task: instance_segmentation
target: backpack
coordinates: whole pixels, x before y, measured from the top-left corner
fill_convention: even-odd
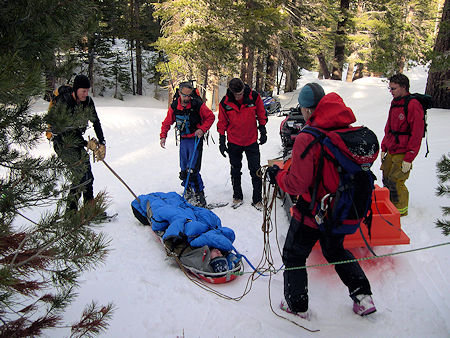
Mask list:
[[[48,111],[56,104],[58,96],[67,94],[68,93],[72,93],[73,89],[70,85],[61,85],[61,86],[57,88],[51,93],[49,107],[48,106]],[[51,130],[51,125],[47,124],[46,134],[46,138],[50,141],[53,140],[54,135],[53,134]]]
[[[203,103],[203,101],[198,92],[198,88],[193,90],[191,96],[191,109],[181,111],[177,110],[178,102],[178,98],[180,97],[180,93],[179,88],[177,88],[172,100],[171,107],[175,114],[176,129],[180,135],[186,135],[195,132],[196,126],[201,121],[199,113],[200,108]]]
[[[429,95],[417,93],[407,95],[404,100],[404,104],[394,104],[390,107],[404,107],[405,119],[407,119],[408,113],[408,107],[409,103],[412,99],[416,99],[421,105],[423,109],[424,113],[424,127],[423,138],[424,138],[427,137],[427,110],[428,109],[432,108],[433,104],[432,97]],[[395,136],[397,144],[399,142],[398,135],[411,135],[411,132],[402,132],[391,130],[389,131]],[[426,139],[426,143],[427,149],[425,156],[426,158],[429,152],[428,142],[427,138]]]
[[[353,234],[360,226],[361,220],[367,225],[370,235],[372,193],[374,189],[375,174],[369,169],[377,158],[379,150],[379,144],[375,133],[366,127],[351,127],[343,129],[329,131],[307,126],[300,132],[312,134],[316,138],[310,143],[301,155],[303,159],[315,143],[321,144],[321,150],[315,183],[312,192],[309,210],[318,225],[320,230],[328,234]],[[323,175],[325,166],[334,166],[339,176],[338,190],[328,192],[318,201],[317,193],[321,182],[324,188],[328,186],[326,181],[331,179]]]

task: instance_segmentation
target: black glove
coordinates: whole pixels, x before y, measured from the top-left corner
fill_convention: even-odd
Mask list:
[[[259,142],[260,140],[259,144],[262,145],[266,143],[267,141],[267,132],[265,126],[266,125],[259,125],[258,130],[259,128],[260,133],[260,137]]]
[[[226,158],[225,152],[228,152],[228,149],[226,145],[226,140],[225,135],[220,135],[219,142],[219,148],[220,152],[224,158],[225,156]]]
[[[274,165],[272,166],[267,168],[267,175],[269,176],[269,180],[270,184],[274,184],[274,186],[277,182],[276,181],[276,177],[279,171],[280,171],[280,167],[278,165]]]

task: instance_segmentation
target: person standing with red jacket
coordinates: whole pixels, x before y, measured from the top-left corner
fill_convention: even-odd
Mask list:
[[[410,99],[407,108],[408,113],[406,117],[405,110],[406,101],[409,94],[409,78],[402,74],[396,74],[389,79],[389,89],[393,97],[385,129],[385,134],[381,144],[381,169],[383,173],[383,185],[389,189],[391,202],[396,206],[399,211],[401,216],[406,216],[408,212],[409,193],[405,183],[409,176],[413,161],[419,152],[424,131],[424,111],[422,106],[417,99]]]
[[[180,178],[182,182],[182,186],[186,186],[186,182],[189,172],[189,180],[186,189],[186,199],[190,199],[194,197],[194,203],[202,208],[207,206],[204,191],[204,184],[200,173],[203,148],[203,136],[209,129],[213,123],[215,118],[214,114],[204,103],[199,96],[195,94],[193,85],[189,82],[182,82],[179,86],[179,96],[170,106],[166,117],[162,123],[160,137],[160,146],[165,149],[167,134],[172,124],[176,123],[176,127],[180,136]],[[197,147],[195,147],[196,141],[198,141]],[[192,159],[192,167],[189,166]]]
[[[334,267],[342,282],[347,286],[350,296],[354,302],[353,311],[360,316],[367,315],[376,311],[372,298],[371,288],[368,280],[363,271],[351,252],[345,249],[343,245],[345,235],[331,234],[320,230],[309,207],[312,199],[311,193],[315,188],[317,175],[321,175],[322,179],[317,188],[316,202],[320,202],[327,193],[336,193],[339,185],[339,175],[334,165],[324,165],[322,173],[317,174],[322,150],[320,143],[314,136],[308,133],[302,132],[295,139],[292,154],[292,161],[288,170],[282,170],[275,165],[267,169],[271,184],[278,184],[279,188],[288,194],[299,196],[296,205],[292,208],[293,216],[290,223],[283,250],[282,257],[286,269],[284,273],[284,298],[279,307],[285,311],[306,319],[310,317],[309,307],[307,270],[303,268],[310,253],[315,244],[319,241],[324,256],[328,262],[351,261],[345,264],[336,264]],[[335,93],[325,94],[323,89],[318,83],[308,83],[301,90],[298,99],[299,105],[307,126],[325,130],[343,129],[349,127],[356,119],[351,109],[345,105],[341,97]],[[307,149],[306,155],[302,156]]]
[[[262,179],[258,177],[257,172],[260,167],[260,153],[259,146],[257,142],[258,136],[258,129],[260,134],[259,144],[262,145],[267,141],[267,132],[265,126],[267,122],[267,118],[263,102],[259,94],[243,83],[241,79],[237,78],[233,78],[229,83],[227,93],[221,101],[219,108],[219,112],[217,128],[220,135],[219,149],[222,155],[226,157],[225,152],[228,152],[231,168],[231,178],[233,189],[233,203],[232,207],[236,208],[243,203],[243,194],[241,184],[241,173],[243,154],[244,152],[246,155],[253,188],[252,204],[257,210],[262,210]],[[226,145],[226,137],[228,141],[228,145]]]

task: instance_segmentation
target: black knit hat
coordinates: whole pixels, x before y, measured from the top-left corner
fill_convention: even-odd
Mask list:
[[[73,89],[76,94],[77,89],[82,88],[89,88],[91,87],[90,82],[87,76],[86,76],[82,74],[76,76],[73,82]]]

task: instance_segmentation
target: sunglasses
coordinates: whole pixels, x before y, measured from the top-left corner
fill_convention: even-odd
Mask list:
[[[398,89],[398,87],[396,88],[392,87],[388,87],[389,92],[390,91],[393,91],[397,89]]]

